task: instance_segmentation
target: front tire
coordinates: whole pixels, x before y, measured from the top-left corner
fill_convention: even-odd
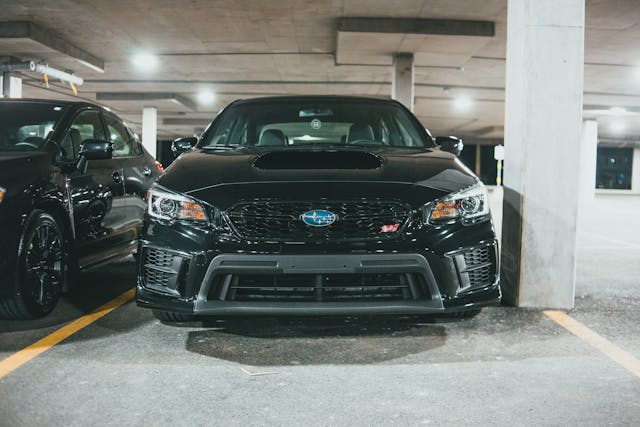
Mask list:
[[[480,314],[481,313],[481,309],[479,308],[477,309],[473,309],[469,310],[450,313],[445,314],[445,317],[453,319],[468,319],[473,318]]]
[[[64,249],[65,242],[61,228],[54,217],[43,211],[37,210],[30,215],[20,240],[15,276],[16,284],[14,294],[6,298],[0,299],[0,317],[11,319],[32,319],[46,316],[56,307],[66,280],[67,272]]]

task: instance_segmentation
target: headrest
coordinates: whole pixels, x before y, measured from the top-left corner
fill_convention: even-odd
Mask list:
[[[286,145],[286,137],[282,131],[278,129],[268,129],[263,131],[260,137],[258,146],[281,146]]]
[[[363,123],[355,123],[350,126],[346,141],[348,143],[359,140],[372,141],[375,139],[374,134],[372,128],[369,124]]]

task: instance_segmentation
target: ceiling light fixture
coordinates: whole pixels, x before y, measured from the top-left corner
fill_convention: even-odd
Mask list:
[[[139,70],[139,71],[148,72],[154,71],[158,67],[159,63],[157,56],[152,53],[145,51],[141,51],[136,53],[131,57],[131,61],[135,68]]]
[[[466,96],[462,96],[455,98],[453,103],[455,110],[463,112],[471,109],[473,105],[473,100],[470,98]]]
[[[208,90],[201,90],[197,95],[197,99],[200,105],[209,106],[214,104],[215,99],[215,95],[212,91]]]

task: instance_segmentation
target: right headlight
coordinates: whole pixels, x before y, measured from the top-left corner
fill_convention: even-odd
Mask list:
[[[454,222],[458,220],[465,222],[477,222],[488,218],[490,212],[489,208],[488,193],[486,188],[480,181],[477,184],[429,203],[423,207],[424,217],[427,223],[434,224],[438,224]]]
[[[207,221],[208,217],[203,205],[196,201],[184,195],[171,192],[159,185],[155,185],[148,191],[148,212],[151,217],[167,220]]]

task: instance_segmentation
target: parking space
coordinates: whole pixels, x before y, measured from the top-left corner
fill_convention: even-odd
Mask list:
[[[634,359],[636,372],[623,366],[582,338],[570,333],[539,310],[524,310],[505,306],[489,308],[473,319],[458,321],[410,317],[334,318],[253,318],[207,319],[197,322],[165,325],[130,301],[0,379],[0,399],[4,425],[101,425],[144,424],[149,420],[178,425],[342,425],[419,424],[504,425],[532,424],[541,425],[634,425],[640,416],[638,364],[640,345],[637,280],[640,270],[637,248],[628,240],[629,249],[592,250],[612,238],[624,238],[616,231],[622,221],[612,221],[607,227],[580,232],[576,307],[568,314],[611,344],[613,351],[624,351]],[[85,275],[87,288],[68,297],[49,319],[24,323],[1,322],[0,347],[4,358],[132,287],[136,265],[131,258],[113,266]]]

